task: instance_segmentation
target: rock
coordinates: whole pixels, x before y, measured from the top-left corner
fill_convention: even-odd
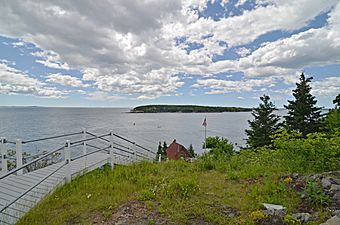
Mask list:
[[[324,189],[328,189],[332,184],[331,182],[331,178],[327,177],[326,177],[322,179],[321,182],[322,186]]]
[[[340,218],[338,216],[334,216],[328,220],[324,223],[320,224],[321,225],[339,225],[340,223]]]
[[[331,181],[333,185],[334,184],[340,185],[340,179],[334,178],[333,177]]]
[[[334,216],[338,216],[340,219],[340,210],[335,210],[333,211],[332,212],[333,217]]]
[[[293,173],[291,177],[294,179],[297,179],[299,176],[299,174],[297,173]]]
[[[296,213],[292,215],[293,218],[297,220],[301,220],[299,221],[306,223],[311,219],[311,214],[307,213]]]
[[[270,215],[276,215],[282,217],[285,215],[285,207],[281,206],[283,205],[278,205],[266,203],[263,203],[264,207],[266,208],[265,212]]]
[[[329,190],[332,194],[333,193],[340,192],[340,185],[334,184],[332,184]]]
[[[235,214],[233,213],[229,213],[228,216],[230,218],[234,218],[235,216]]]

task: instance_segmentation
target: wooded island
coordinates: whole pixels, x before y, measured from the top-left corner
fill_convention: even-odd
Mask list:
[[[144,106],[139,106],[134,108],[129,112],[134,113],[164,113],[168,112],[173,113],[177,112],[186,113],[204,113],[225,112],[245,112],[252,111],[252,108],[232,107],[221,107],[209,106],[187,105],[146,105]]]

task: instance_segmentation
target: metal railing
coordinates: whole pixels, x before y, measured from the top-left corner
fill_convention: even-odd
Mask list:
[[[94,146],[87,143],[94,140],[100,140],[104,142],[109,144],[115,150],[114,154],[121,152],[140,157],[144,159],[151,159],[155,156],[155,152],[140,145],[135,142],[128,139],[112,132],[100,135],[97,135],[84,129],[82,132],[77,132],[36,139],[28,140],[24,141],[20,139],[13,141],[8,140],[5,138],[0,138],[0,148],[2,169],[1,172],[0,180],[14,173],[21,174],[23,173],[23,169],[59,151],[60,151],[66,147],[67,143],[56,149],[45,154],[41,153],[34,155],[29,155],[24,158],[27,159],[33,159],[24,165],[23,164],[23,155],[22,146],[29,143],[39,142],[49,140],[63,138],[82,134],[84,138],[70,142],[70,148],[72,147],[83,146],[83,155],[86,155],[87,151],[87,146],[92,147]],[[7,151],[6,144],[16,144],[15,151],[17,157],[9,157]],[[16,161],[16,168],[8,172],[8,166],[7,162],[9,158]],[[133,148],[130,147],[113,140],[113,136],[128,143],[133,145]],[[87,139],[86,134],[92,136]],[[111,140],[104,138],[110,136]]]
[[[20,195],[0,209],[0,214],[5,214],[5,210],[9,208],[20,199],[24,197],[24,196],[63,168],[65,168],[63,176],[66,183],[72,179],[71,168],[72,162],[83,158],[87,159],[96,153],[103,152],[109,155],[105,160],[101,160],[100,164],[104,161],[109,163],[113,169],[115,164],[119,164],[117,159],[123,160],[128,163],[135,162],[141,160],[153,160],[156,154],[151,150],[140,145],[133,141],[112,132],[97,135],[84,129],[80,132],[77,132],[29,140],[24,140],[18,139],[15,141],[8,140],[5,138],[0,138],[0,147],[2,171],[0,177],[0,182],[8,177],[21,175],[24,173],[29,173],[28,168],[44,160],[48,161],[48,158],[58,154],[62,156],[59,161],[48,163],[43,167],[50,166],[56,163],[60,163],[58,168],[49,173],[44,177],[24,191]],[[41,142],[49,140],[79,136],[82,135],[81,139],[71,140],[64,140],[64,143],[58,147],[46,153],[41,153],[34,155],[30,155],[25,158],[23,156],[23,145],[30,143]],[[15,144],[15,157],[8,157],[8,144]],[[75,148],[78,147],[78,153],[81,146],[82,146],[81,154],[72,157],[71,148]],[[10,159],[15,161],[15,168],[8,170],[8,160]],[[24,164],[22,163],[29,159],[32,159]],[[38,170],[42,168],[34,168]],[[99,146],[104,144],[106,146]],[[84,169],[87,169],[86,165]]]

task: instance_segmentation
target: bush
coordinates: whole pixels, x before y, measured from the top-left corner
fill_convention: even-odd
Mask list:
[[[314,133],[309,134],[306,138],[301,138],[301,135],[297,133],[289,133],[286,131],[279,133],[274,140],[274,148],[282,154],[283,158],[283,163],[289,172],[320,172],[327,171],[336,170],[340,169],[340,161],[338,160],[340,157],[340,137],[339,139],[340,132],[335,132],[334,134]]]
[[[233,155],[234,151],[233,150],[233,146],[228,140],[224,138],[220,138],[216,136],[217,137],[208,137],[206,140],[206,148],[207,148],[211,149],[208,154],[212,155],[213,157],[217,159],[224,158],[229,158]]]

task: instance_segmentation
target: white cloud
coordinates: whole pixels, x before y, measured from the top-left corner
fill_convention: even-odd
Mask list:
[[[323,80],[319,81],[315,81],[311,82],[312,88],[312,94],[316,95],[317,96],[335,96],[340,93],[340,76],[336,76],[338,77],[328,77]]]
[[[86,99],[92,100],[107,101],[114,101],[119,100],[124,98],[120,96],[116,96],[110,95],[106,92],[100,91],[94,91],[96,92],[92,92],[88,93]]]
[[[68,64],[64,62],[61,62],[61,60],[60,56],[56,53],[52,51],[38,51],[31,54],[39,59],[36,60],[36,62],[41,64],[47,67],[59,69],[69,70],[70,69]]]
[[[339,21],[339,0],[259,0],[256,7],[237,16],[222,18],[218,21],[208,18],[199,18],[197,10],[202,11],[207,7],[208,0],[173,1],[161,0],[144,0],[140,1],[124,0],[111,1],[105,0],[99,2],[89,1],[45,1],[41,2],[12,0],[0,2],[0,34],[18,38],[23,41],[34,43],[44,51],[33,53],[38,62],[48,67],[68,70],[74,68],[83,71],[83,79],[94,83],[100,93],[109,92],[112,96],[130,94],[140,99],[153,98],[168,95],[175,95],[183,83],[179,74],[184,73],[203,76],[210,76],[216,73],[235,71],[245,72],[245,80],[239,83],[245,90],[254,88],[252,77],[280,77],[288,83],[293,81],[297,70],[309,65],[323,65],[331,63],[339,63]],[[274,31],[294,31],[304,27],[315,17],[331,9],[328,21],[329,25],[322,28],[305,31],[284,39],[265,44],[250,54],[250,50],[237,46],[250,43],[263,34]],[[240,60],[224,60],[216,62],[212,60],[215,55],[223,55],[224,51],[231,48],[236,49],[241,58]],[[67,77],[59,78],[53,77],[54,82],[71,85],[80,85],[79,81]],[[224,88],[212,88],[211,92],[240,91],[230,83]],[[202,48],[193,50],[189,53],[184,49],[193,43],[201,44]],[[178,45],[175,40],[182,36],[186,41]],[[208,85],[216,85],[213,81]],[[245,4],[243,0],[238,5]],[[199,87],[209,87],[203,84]]]
[[[236,53],[242,57],[244,57],[250,54],[251,52],[251,50],[244,47],[240,47],[242,48],[238,48],[236,51]]]
[[[89,85],[85,85],[79,78],[68,75],[65,75],[58,73],[54,74],[50,74],[45,77],[49,78],[45,81],[59,84],[66,86],[75,87],[86,87]]]
[[[265,78],[267,79],[257,80],[258,79],[244,80],[236,81],[226,80],[212,79],[198,80],[196,84],[192,85],[194,86],[192,87],[210,89],[205,93],[208,94],[222,94],[230,92],[248,92],[253,91],[255,87],[269,86],[273,84],[273,80],[269,78]]]
[[[46,87],[44,83],[34,78],[30,77],[25,73],[11,67],[4,63],[0,63],[0,94],[24,94],[37,96],[41,97],[52,98],[63,98],[66,93],[51,87]]]

